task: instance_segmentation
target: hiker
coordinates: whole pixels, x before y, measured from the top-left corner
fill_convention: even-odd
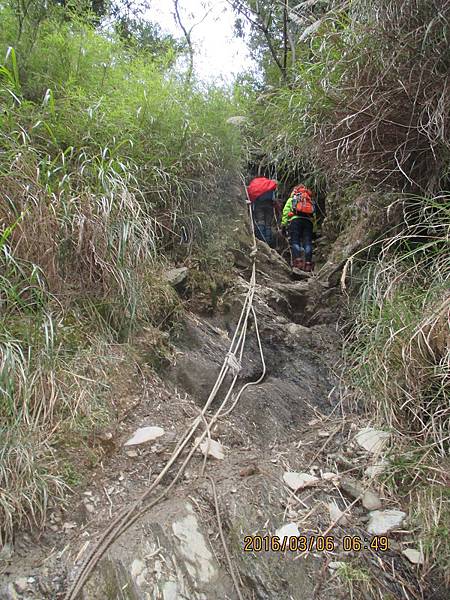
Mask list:
[[[315,214],[316,210],[314,201],[312,199],[312,192],[302,185],[299,185],[294,188],[283,209],[281,224],[282,230],[285,234],[288,227],[290,241],[292,260],[292,267],[309,272],[313,271],[312,252],[312,237],[316,219]]]
[[[252,213],[255,229],[255,234],[258,239],[266,242],[271,248],[273,245],[272,227],[275,196],[275,191],[277,188],[277,182],[265,177],[256,177],[250,182],[247,188],[248,195],[252,208]]]

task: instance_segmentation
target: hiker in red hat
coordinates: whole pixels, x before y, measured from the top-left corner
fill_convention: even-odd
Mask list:
[[[252,212],[255,229],[255,234],[257,238],[265,242],[272,247],[273,243],[272,226],[274,214],[275,191],[277,188],[277,182],[265,177],[257,177],[252,180],[247,187],[248,196],[252,207]]]

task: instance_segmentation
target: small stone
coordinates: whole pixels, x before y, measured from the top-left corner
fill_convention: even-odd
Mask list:
[[[364,494],[361,500],[363,507],[371,511],[377,510],[381,508],[382,503],[379,497],[371,491],[367,490]]]
[[[330,436],[330,433],[328,431],[324,430],[320,430],[317,435],[321,438],[326,438]]]
[[[345,566],[345,563],[342,561],[333,561],[328,564],[328,568],[331,574],[338,570]]]
[[[14,581],[14,585],[16,590],[21,593],[25,592],[28,588],[28,582],[27,578],[23,577],[21,577]]]
[[[307,473],[285,472],[283,475],[283,480],[292,490],[296,491],[300,489],[303,489],[314,486],[320,481],[318,477],[311,475]]]
[[[408,549],[403,550],[402,554],[412,563],[415,564],[423,564],[424,562],[424,558],[422,552],[412,548],[408,548]]]
[[[337,522],[341,525],[346,525],[350,522],[347,517],[339,508],[336,502],[334,501],[327,505],[329,511],[331,523]]]
[[[95,508],[93,504],[87,503],[85,503],[85,507],[88,513],[93,513],[95,512]]]
[[[249,466],[242,468],[239,473],[240,477],[248,477],[252,475],[257,474],[260,472],[258,467],[255,465],[249,465]]]
[[[137,429],[134,433],[132,437],[124,444],[125,446],[136,445],[144,443],[156,439],[164,434],[164,429],[160,427],[156,426],[150,426]]]
[[[138,559],[134,559],[131,565],[131,575],[134,579],[135,578],[141,574],[145,569],[145,563]]]
[[[188,267],[181,267],[179,268],[175,268],[165,272],[164,277],[168,284],[174,287],[178,287],[186,281],[188,274]]]
[[[35,583],[35,578],[30,576],[27,580],[28,584],[32,584]]]
[[[133,458],[137,457],[139,455],[137,451],[135,450],[129,450],[124,453],[128,456],[128,457]]]
[[[326,473],[322,473],[322,479],[326,481],[338,481],[339,479],[339,475],[335,473],[331,472],[324,472]]]
[[[390,434],[384,431],[376,430],[370,427],[367,427],[362,429],[356,434],[355,438],[358,444],[367,451],[373,454],[379,454],[386,445],[390,437]]]
[[[200,443],[199,447],[204,456],[205,455],[210,456],[218,460],[223,460],[225,457],[223,446],[218,442],[212,439],[206,439]],[[200,438],[196,438],[194,443],[198,443]]]
[[[275,531],[275,535],[279,537],[281,541],[282,540],[286,537],[298,537],[300,534],[299,530],[296,524],[294,523],[289,523],[284,525],[280,528]]]
[[[374,535],[382,535],[393,529],[399,527],[402,523],[406,516],[405,512],[393,509],[389,509],[383,511],[377,510],[370,513],[370,518],[367,530],[370,533]]]
[[[346,477],[341,479],[340,486],[345,492],[351,496],[356,499],[364,493],[364,488],[362,484],[358,481],[354,479]]]

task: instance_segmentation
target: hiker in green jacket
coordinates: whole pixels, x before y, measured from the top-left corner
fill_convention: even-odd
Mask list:
[[[301,185],[299,185],[294,188],[283,209],[281,224],[284,231],[289,227],[289,232],[292,260],[292,267],[307,272],[311,272],[313,268],[312,255],[312,237],[316,222],[315,214],[316,210],[311,191]]]

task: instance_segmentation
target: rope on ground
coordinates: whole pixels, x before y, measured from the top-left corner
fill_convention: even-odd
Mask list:
[[[256,287],[256,264],[255,259],[257,247],[254,225],[250,208],[249,199],[247,194],[249,213],[251,225],[253,243],[251,256],[253,257],[252,272],[248,289],[236,328],[227,354],[224,359],[221,369],[208,398],[199,415],[183,435],[163,469],[151,485],[131,506],[120,511],[104,532],[81,567],[65,596],[65,600],[75,600],[98,562],[114,541],[128,529],[141,516],[148,510],[162,500],[179,479],[196,450],[210,431],[212,426],[220,416],[226,416],[236,405],[245,389],[252,385],[256,385],[261,382],[265,375],[266,369],[253,301]],[[258,340],[258,344],[263,366],[263,372],[257,381],[247,383],[241,388],[233,402],[232,408],[225,413],[221,414],[232,393],[238,378],[241,363],[244,349],[250,312],[253,317]],[[200,424],[205,421],[206,412],[216,396],[224,380],[230,369],[232,370],[233,378],[226,395],[220,406],[206,425],[205,431],[197,438],[183,463],[168,486],[152,501],[143,507],[143,503],[163,479],[182,452],[195,433]]]
[[[228,565],[231,577],[239,600],[243,600],[243,597],[241,593],[240,588],[233,565],[226,542],[224,536],[220,513],[217,494],[215,484],[213,480],[209,475],[207,478],[210,482],[212,487],[216,514],[218,527],[220,536]]]

